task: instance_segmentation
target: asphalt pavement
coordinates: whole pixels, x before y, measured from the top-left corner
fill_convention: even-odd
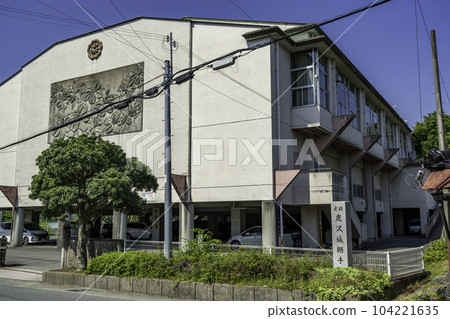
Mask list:
[[[378,240],[370,242],[364,243],[362,249],[365,250],[395,250],[407,248],[419,247],[427,244],[432,241],[440,238],[443,226],[442,220],[439,217],[438,221],[432,230],[427,238],[419,235],[415,236],[397,236],[393,238],[382,238]]]
[[[0,278],[0,301],[162,301],[177,300],[163,297],[159,297],[146,295],[117,292],[108,291],[96,289],[90,289],[74,287],[58,286],[43,284],[37,281],[20,280]]]
[[[110,301],[160,301],[181,300],[179,299],[153,296],[130,293],[108,291],[90,288],[87,291],[86,288],[50,285],[41,283],[42,275],[43,271],[61,269],[61,249],[57,249],[54,241],[47,244],[30,245],[19,247],[7,247],[6,258],[6,263],[4,267],[0,267],[0,301]]]

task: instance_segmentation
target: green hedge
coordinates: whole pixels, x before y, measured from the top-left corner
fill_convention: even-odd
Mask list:
[[[441,238],[441,239],[433,241],[432,241],[430,246],[426,248],[424,256],[426,264],[432,264],[430,263],[446,260],[448,259],[448,255],[447,240],[443,238]]]
[[[310,292],[315,292],[319,300],[343,300],[346,294],[370,296],[378,293],[382,295],[384,289],[390,286],[390,278],[387,274],[354,268],[332,268],[329,263],[320,258],[307,257],[277,256],[265,253],[257,249],[249,251],[227,248],[219,248],[214,241],[208,240],[200,243],[192,240],[184,251],[175,251],[171,259],[167,261],[162,253],[151,253],[140,251],[130,251],[123,253],[115,252],[104,254],[91,260],[85,273],[119,276],[152,278],[209,283],[225,283],[237,285],[254,285],[282,289],[300,289]]]

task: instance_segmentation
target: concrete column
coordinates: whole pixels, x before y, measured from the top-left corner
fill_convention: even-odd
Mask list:
[[[374,191],[374,185],[371,167],[371,162],[365,162],[365,169],[366,197],[366,204],[367,210],[363,218],[363,222],[367,224],[367,236],[366,236],[368,240],[374,240],[376,237],[376,226],[375,228],[376,220],[375,204]]]
[[[112,238],[115,239],[126,239],[126,214],[122,212],[115,210],[113,210],[112,227]]]
[[[302,206],[301,209],[302,236],[302,248],[320,248],[320,229],[321,219],[319,206]]]
[[[156,241],[160,241],[162,238],[161,226],[161,222],[160,215],[161,215],[160,208],[153,208],[152,211],[152,240]]]
[[[2,221],[4,211],[0,211],[0,223],[3,221],[3,219]]]
[[[381,237],[388,237],[388,238],[393,236],[393,221],[391,204],[390,195],[390,183],[387,171],[384,170],[382,174],[380,179],[381,185],[381,195],[383,202],[384,210],[381,215]]]
[[[24,208],[18,208],[16,207],[13,212],[13,218],[10,242],[10,247],[18,247],[22,246],[23,233],[24,219]]]
[[[366,125],[365,108],[365,92],[363,89],[359,89],[359,98],[360,116],[359,121],[360,119],[360,130],[363,134],[363,136],[367,135]]]
[[[245,224],[245,210],[238,208],[231,207],[231,237],[241,234],[244,230]]]
[[[275,201],[262,201],[262,245],[265,247],[273,247],[277,245],[277,225],[276,218]]]
[[[330,112],[334,115],[338,114],[337,113],[336,107],[337,105],[337,101],[336,80],[336,68],[335,61],[330,59],[329,60],[328,78],[329,82],[329,92]]]
[[[180,216],[179,220],[180,226],[179,224],[180,232],[180,242],[182,242],[182,246],[186,246],[185,245],[189,240],[193,240],[194,238],[193,227],[194,229],[194,205],[191,203],[186,204],[180,203],[179,206],[179,212]]]

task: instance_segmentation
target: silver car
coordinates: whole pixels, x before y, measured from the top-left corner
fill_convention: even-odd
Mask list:
[[[48,242],[49,238],[48,232],[41,228],[38,224],[30,222],[24,222],[23,237],[22,241],[24,245],[28,245],[30,243],[44,243]],[[0,229],[0,238],[6,238],[8,243],[10,242],[11,230],[12,225],[11,222],[2,222]]]
[[[239,235],[235,235],[228,240],[228,243],[232,245],[253,245],[262,246],[262,226],[255,226],[246,230]],[[284,246],[289,247],[293,247],[294,243],[291,234],[284,234],[283,239]]]
[[[129,239],[144,239],[151,240],[152,234],[150,227],[146,224],[141,222],[131,222],[127,224],[127,229],[126,238]]]

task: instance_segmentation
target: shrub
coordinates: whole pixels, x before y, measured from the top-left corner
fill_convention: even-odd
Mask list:
[[[86,274],[95,274],[110,275],[122,277],[130,277],[163,278],[169,277],[169,271],[168,262],[162,253],[148,253],[144,251],[129,251],[124,253],[116,252],[112,252],[104,254],[91,260],[86,270]]]
[[[344,300],[346,294],[358,295],[370,297],[377,293],[383,296],[384,289],[390,286],[391,284],[390,276],[386,273],[371,271],[355,268],[322,268],[317,270],[316,274],[309,282],[309,289],[317,293],[318,300]]]
[[[341,300],[349,293],[369,296],[377,293],[382,294],[384,288],[390,286],[390,280],[387,274],[372,272],[354,268],[331,268],[331,264],[324,259],[311,257],[304,257],[300,258],[287,255],[277,256],[265,253],[260,249],[245,250],[238,248],[217,245],[217,241],[213,240],[210,233],[203,231],[196,231],[197,238],[189,242],[184,250],[175,251],[171,259],[167,261],[162,253],[151,253],[140,251],[130,251],[125,253],[113,252],[104,254],[91,260],[86,273],[107,275],[169,279],[179,281],[191,281],[207,283],[225,283],[239,285],[255,285],[283,289],[302,289],[308,292],[316,292],[319,300]]]
[[[431,244],[427,249],[426,247],[424,258],[425,258],[425,262],[428,264],[435,262],[442,261],[448,259],[448,255],[447,240],[443,238],[431,242]]]

